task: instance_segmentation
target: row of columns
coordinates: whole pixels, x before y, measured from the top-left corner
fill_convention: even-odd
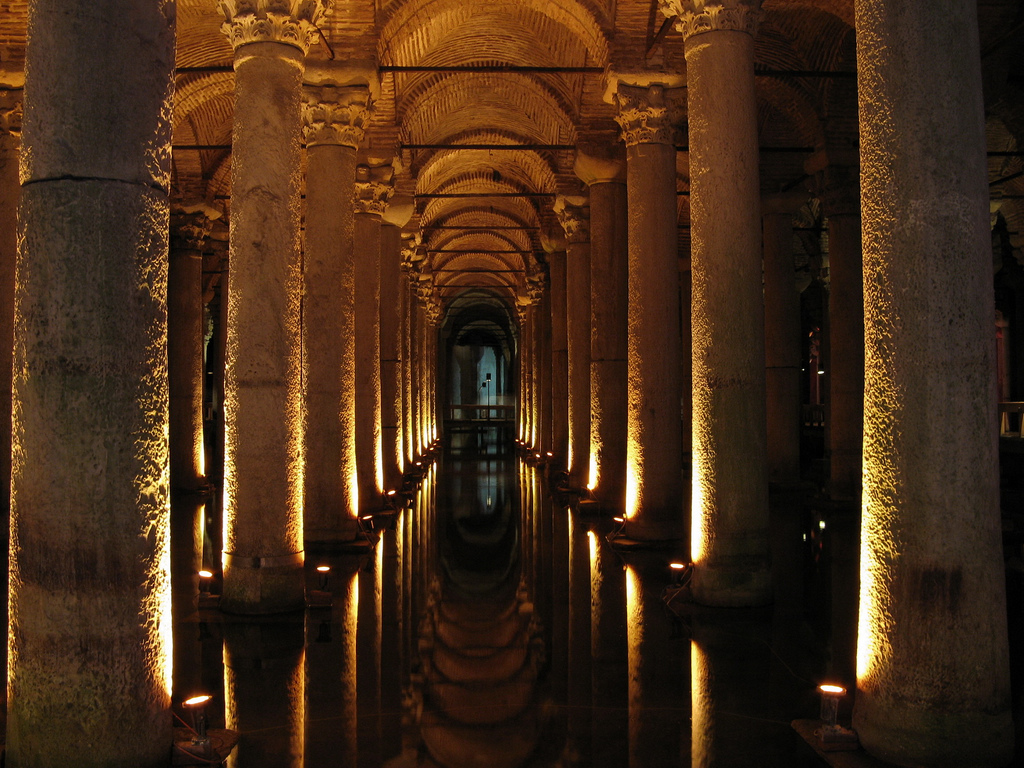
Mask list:
[[[897,14],[882,2],[858,16],[861,69],[870,73],[860,89],[861,107],[886,118],[862,123],[862,180],[867,184],[858,196],[856,157],[828,145],[806,163],[829,221],[831,279],[829,401],[830,494],[853,516],[863,481],[860,624],[858,638],[856,723],[870,752],[897,762],[937,764],[952,751],[997,765],[1012,752],[1006,691],[1006,638],[1001,568],[989,329],[992,298],[986,279],[983,111],[974,99],[979,68],[975,49],[945,66],[958,92],[916,97],[945,48],[931,21]],[[624,511],[628,537],[653,542],[686,540],[681,436],[684,417],[692,416],[691,585],[695,600],[711,605],[748,607],[772,600],[768,540],[768,481],[787,489],[799,481],[798,304],[792,265],[792,199],[772,197],[761,212],[753,39],[761,9],[757,0],[704,4],[672,0],[662,4],[685,37],[686,92],[665,76],[618,81],[613,93],[626,146],[628,233],[626,397],[604,399],[595,362],[600,310],[611,305],[592,283],[605,269],[592,262],[612,238],[593,229],[614,220],[607,209],[595,215],[594,186],[589,199],[561,196],[554,207],[566,235],[565,299],[567,394],[565,452],[570,485],[595,491],[609,455],[625,448],[625,494],[594,494],[609,510]],[[685,100],[689,129],[691,237],[691,413],[679,408],[679,293],[669,276],[677,271],[674,132]],[[959,159],[927,175],[928,162],[906,162],[923,146],[959,147],[970,141],[972,170],[952,183]],[[911,105],[958,104],[958,120],[932,122],[934,138],[911,148],[899,138],[919,130]],[[984,655],[989,672],[950,703],[941,669],[967,670]],[[611,444],[597,440],[594,423],[625,405],[626,440]],[[922,291],[912,256],[924,247],[941,256]],[[934,423],[961,425],[971,449],[928,430]],[[921,57],[908,72],[879,52],[899,48]],[[528,443],[536,377],[527,372],[523,381]],[[539,365],[528,329],[523,371]],[[888,223],[921,209],[911,228]],[[906,176],[902,187],[884,181],[897,170]],[[970,456],[971,472],[955,471]],[[861,229],[865,240],[862,284]],[[544,365],[563,365],[555,354]]]

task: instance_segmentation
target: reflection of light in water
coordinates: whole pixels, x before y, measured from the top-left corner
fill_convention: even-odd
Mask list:
[[[696,641],[691,640],[691,696],[692,718],[692,743],[691,752],[692,768],[708,768],[713,765],[714,717],[714,705],[711,687],[712,683],[712,672],[706,654]]]

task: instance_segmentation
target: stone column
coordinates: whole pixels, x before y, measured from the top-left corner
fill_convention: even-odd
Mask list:
[[[768,482],[791,487],[800,480],[800,383],[801,361],[800,330],[800,297],[796,286],[792,221],[795,210],[806,197],[805,193],[798,198],[790,199],[777,195],[762,199],[763,255],[765,322],[765,347],[768,471]]]
[[[214,219],[219,218],[220,212],[200,204],[172,213],[167,295],[167,344],[169,407],[169,468],[171,499],[171,564],[173,617],[176,626],[196,610],[199,591],[198,571],[203,567],[203,518],[206,506],[203,430],[203,383],[204,369],[203,340],[202,250]],[[199,683],[201,666],[195,654],[199,647],[186,643],[174,643],[174,695],[182,699],[191,696]]]
[[[835,499],[856,503],[860,500],[864,373],[864,320],[860,201],[856,152],[826,148],[814,154],[805,165],[807,171],[814,174],[818,196],[828,223],[829,241],[829,311],[828,322],[830,361],[826,372],[828,389],[826,426],[830,466],[829,493]]]
[[[324,2],[292,3],[294,13],[285,16],[278,3],[265,0],[239,5],[223,0],[218,4],[227,19],[222,28],[234,47],[235,88],[230,229],[231,280],[228,311],[228,344],[225,374],[225,538],[223,610],[240,613],[266,613],[300,608],[304,603],[302,519],[301,508],[303,453],[300,342],[300,305],[301,277],[299,261],[301,134],[301,87],[305,52],[324,13]]]
[[[304,534],[307,547],[332,540],[353,540],[357,535],[356,459],[355,450],[354,219],[353,207],[357,149],[370,116],[376,71],[346,62],[320,62],[305,71],[302,109],[303,131],[307,149],[303,324],[305,432],[306,457],[304,479]]]
[[[587,486],[603,509],[622,516],[625,505],[627,412],[627,377],[628,251],[625,164],[616,154],[592,149],[590,153],[577,152],[574,171],[590,188],[590,314],[589,323],[590,351],[590,464]]]
[[[409,220],[413,212],[413,198],[403,196],[392,199],[384,215],[385,220],[381,232],[380,273],[380,320],[381,416],[383,487],[385,491],[401,489],[404,466],[402,440],[402,398],[400,386],[401,310],[400,291],[402,286],[401,273],[402,250],[401,229]]]
[[[676,26],[684,34],[687,65],[691,194],[693,455],[694,459],[691,553],[694,562],[693,591],[695,599],[704,604],[738,606],[765,604],[770,601],[764,333],[757,109],[754,81],[754,36],[761,0],[722,0],[704,3],[667,0],[661,8],[679,17]]]
[[[389,164],[371,158],[369,163],[361,164],[356,169],[354,274],[355,389],[354,393],[356,466],[358,506],[361,515],[381,508],[383,484],[380,371],[380,260],[382,217],[393,191],[394,168]]]
[[[30,0],[26,74],[13,357],[9,665],[6,759],[9,766],[166,767],[171,743],[171,686],[166,327],[172,77],[175,41],[174,6],[163,2],[112,2],[99,8],[90,0]]]
[[[9,541],[9,523],[11,480],[12,372],[14,335],[14,304],[17,251],[17,211],[20,194],[18,171],[21,142],[22,99],[23,74],[0,71],[0,182],[0,541],[6,551]],[[3,585],[3,594],[0,600],[0,619],[7,625],[7,577],[4,573],[0,578]],[[0,669],[7,673],[7,644],[0,648]],[[0,704],[0,710],[6,713],[6,697]]]
[[[921,5],[886,0],[856,5],[861,152],[865,334],[865,380],[860,617],[854,726],[866,751],[884,760],[904,765],[1006,765],[1014,754],[999,502],[992,276],[983,106],[975,4],[969,0],[949,0]]]
[[[677,213],[676,209],[674,127],[681,119],[681,90],[657,84],[639,86],[619,83],[615,96],[619,111],[617,118],[627,149],[629,307],[628,330],[626,533],[632,538],[642,540],[677,540],[685,537],[682,502],[679,369],[678,290],[674,276],[677,270]]]
[[[590,367],[591,303],[590,212],[587,197],[558,195],[554,204],[554,210],[566,235],[567,247],[566,270],[566,304],[567,320],[569,449],[567,466],[570,486],[577,489],[585,489],[588,485],[590,470]]]
[[[549,272],[549,297],[551,340],[551,368],[552,436],[550,448],[559,464],[565,463],[568,449],[568,369],[566,295],[566,244],[561,238],[545,237],[542,241],[546,250]]]

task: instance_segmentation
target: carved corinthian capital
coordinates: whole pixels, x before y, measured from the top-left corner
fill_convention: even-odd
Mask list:
[[[394,192],[393,180],[395,171],[391,165],[373,166],[361,164],[357,166],[354,201],[354,208],[356,213],[365,213],[383,215]]]
[[[218,0],[218,8],[226,18],[220,29],[228,38],[235,50],[245,44],[257,42],[278,42],[298,47],[305,55],[316,40],[318,33],[317,25],[330,10],[332,0]]]
[[[571,244],[589,242],[590,238],[589,221],[590,215],[588,198],[581,196],[570,196],[558,195],[553,206],[554,211],[565,233],[567,242]]]
[[[660,11],[667,17],[677,19],[675,26],[683,35],[684,39],[700,33],[719,30],[726,30],[746,32],[752,36],[756,34],[760,15],[761,0],[659,0]]]
[[[23,113],[22,90],[14,90],[0,89],[0,147],[16,147],[20,145]]]
[[[686,95],[683,88],[667,88],[663,85],[635,86],[619,82],[614,98],[620,112],[615,118],[621,129],[626,146],[655,143],[673,144],[675,129],[683,120]]]
[[[176,210],[171,213],[170,226],[170,243],[172,251],[202,251],[206,238],[211,234],[213,220],[208,216],[206,210]]]
[[[325,145],[340,145],[358,148],[363,138],[366,126],[372,115],[372,105],[369,88],[365,86],[352,86],[338,87],[330,85],[304,85],[302,99],[303,138],[307,146]]]

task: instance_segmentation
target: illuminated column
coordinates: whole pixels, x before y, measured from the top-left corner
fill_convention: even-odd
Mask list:
[[[861,493],[861,461],[863,430],[864,350],[864,318],[860,204],[857,157],[853,151],[839,152],[830,148],[817,152],[804,166],[815,175],[818,196],[828,223],[829,267],[829,328],[828,413],[826,424],[830,466],[829,492],[833,498],[859,502]]]
[[[413,249],[403,249],[401,267],[402,275],[400,291],[401,313],[401,359],[400,372],[402,407],[402,441],[403,449],[402,464],[403,470],[413,461],[415,454],[412,399],[413,386],[411,365],[412,361],[411,343],[412,335],[412,312],[411,295],[409,279],[411,268]]]
[[[232,150],[232,185],[230,227],[231,281],[228,314],[228,345],[225,376],[225,537],[223,610],[240,613],[266,613],[298,608],[304,604],[301,496],[303,466],[299,312],[301,288],[299,260],[301,133],[301,85],[304,56],[324,11],[323,2],[295,3],[297,13],[286,17],[266,0],[238,7],[233,3],[219,3],[227,19],[222,28],[234,47],[235,93]]]
[[[392,199],[384,215],[384,223],[381,230],[380,275],[380,321],[381,417],[383,478],[383,490],[398,490],[401,486],[404,467],[402,441],[402,396],[400,387],[401,345],[401,307],[400,292],[403,284],[401,271],[402,251],[401,230],[413,213],[413,200],[407,196]]]
[[[560,238],[546,237],[541,239],[547,253],[550,286],[549,295],[551,338],[551,368],[552,436],[550,448],[559,463],[566,461],[568,446],[568,369],[566,298],[566,261],[565,242]]]
[[[905,765],[1007,765],[1013,753],[1003,559],[1001,541],[992,324],[994,315],[983,106],[975,4],[967,0],[950,0],[920,5],[884,0],[856,5],[861,153],[865,330],[865,384],[860,617],[854,726],[865,749],[881,759]]]
[[[303,318],[305,445],[312,447],[305,454],[304,493],[304,533],[307,547],[332,540],[353,540],[358,535],[357,514],[355,436],[354,233],[353,205],[357,151],[372,109],[372,87],[376,85],[376,72],[347,62],[320,62],[306,70],[302,95],[303,130],[306,146],[306,209],[303,266],[304,295]]]
[[[172,77],[175,37],[173,8],[161,2],[113,3],[99,11],[92,0],[33,0],[27,4],[31,37],[27,49],[24,123],[14,323],[9,665],[6,759],[8,766],[159,767],[168,765],[171,742],[171,644],[167,412],[166,319]]]
[[[627,412],[627,374],[628,254],[625,164],[616,154],[594,152],[590,154],[577,152],[574,171],[589,186],[590,206],[590,312],[588,331],[590,347],[590,440],[587,486],[604,509],[622,515],[625,505]]]
[[[11,470],[12,382],[11,374],[13,361],[15,272],[17,255],[17,211],[20,192],[18,165],[21,142],[22,95],[23,75],[0,70],[0,541],[6,549],[9,541],[9,515]],[[0,599],[0,620],[3,626],[7,624],[7,576],[0,575],[4,591]],[[0,646],[0,669],[6,676],[7,666],[7,643]],[[0,711],[6,711],[6,696],[0,704]]]
[[[203,451],[203,342],[202,249],[214,219],[221,213],[201,205],[172,213],[167,294],[168,417],[169,469],[171,496],[171,563],[173,619],[176,625],[185,620],[196,609],[199,591],[198,571],[202,568],[203,530],[206,496],[200,489],[204,481]],[[174,646],[174,664],[173,693],[181,700],[197,692],[200,668],[196,645],[176,642]]]
[[[587,197],[558,195],[554,205],[554,210],[565,232],[567,244],[566,273],[566,307],[567,317],[569,450],[567,463],[570,487],[581,489],[587,488],[590,465],[590,370],[591,300],[590,212]]]
[[[538,299],[536,319],[539,329],[538,361],[539,415],[539,425],[538,436],[539,450],[543,452],[551,452],[552,440],[552,331],[551,326],[550,291],[543,291]]]
[[[172,493],[197,491],[203,480],[203,337],[202,256],[203,244],[211,229],[212,220],[219,217],[220,213],[201,205],[174,212],[171,219],[171,245],[168,272],[168,347],[170,480]]]
[[[768,481],[789,486],[800,480],[800,382],[801,360],[800,333],[800,300],[797,288],[793,247],[793,218],[796,202],[777,195],[762,199],[766,391],[768,463]]]
[[[765,604],[771,600],[768,536],[768,499],[764,327],[757,107],[754,83],[753,39],[761,0],[730,0],[704,3],[669,0],[661,8],[679,17],[676,26],[684,34],[687,69],[689,123],[692,293],[693,486],[691,551],[694,564],[693,597],[704,604],[738,606]]]
[[[389,164],[359,164],[356,169],[354,270],[355,434],[357,490],[360,515],[379,509],[383,489],[381,427],[380,308],[380,261],[382,217],[393,191],[394,168]]]
[[[679,335],[678,331],[677,244],[674,127],[680,120],[682,91],[659,84],[636,86],[619,82],[615,96],[619,122],[627,149],[628,229],[628,371],[626,529],[631,538],[643,540],[673,540],[685,538],[681,475],[682,451],[680,429]]]

